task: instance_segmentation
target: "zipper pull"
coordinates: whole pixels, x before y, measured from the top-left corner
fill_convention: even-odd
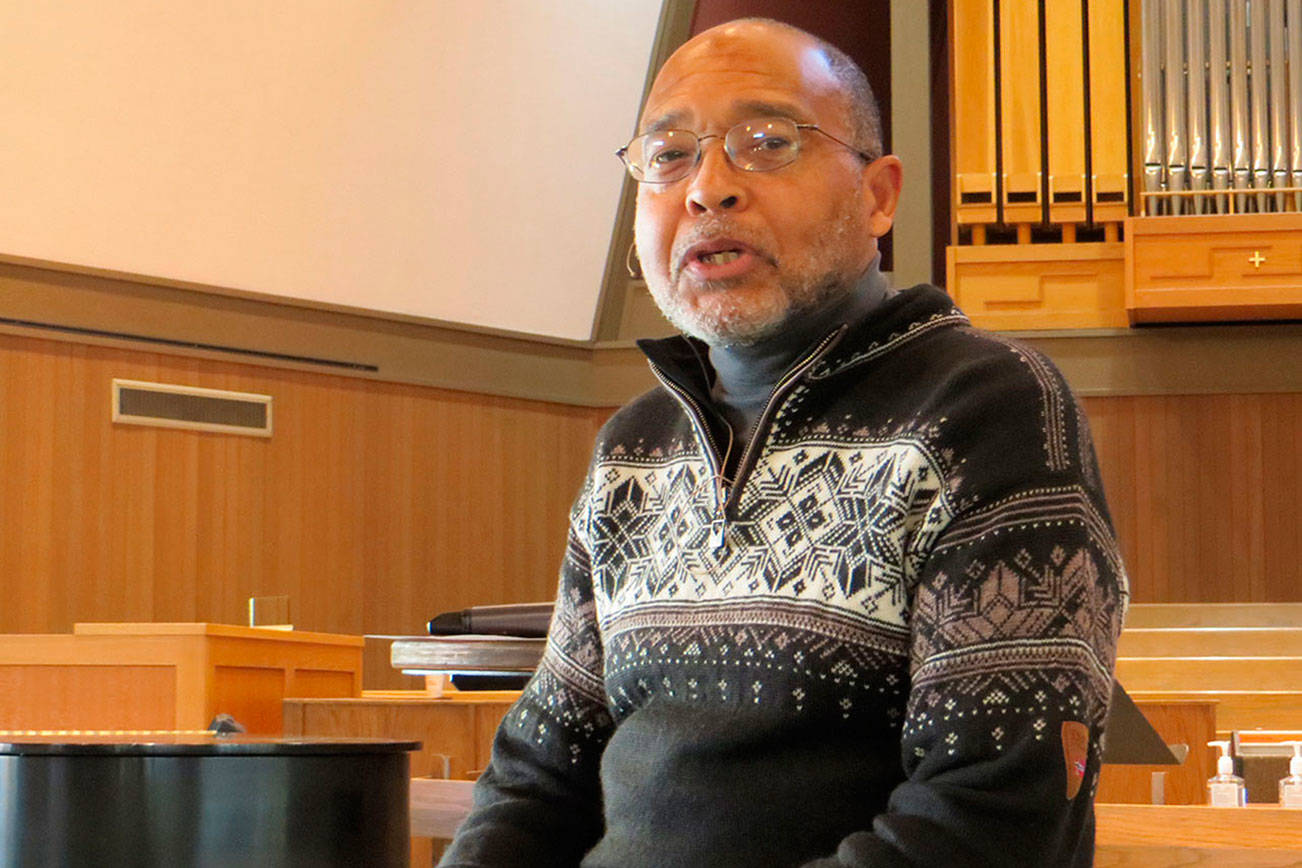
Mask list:
[[[710,541],[713,548],[716,552],[722,549],[726,546],[726,524],[725,519],[722,515],[718,515],[712,519],[710,527]]]

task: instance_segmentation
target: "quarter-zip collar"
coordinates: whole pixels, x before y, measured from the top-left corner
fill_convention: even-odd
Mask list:
[[[878,256],[850,292],[830,300],[819,308],[811,311],[777,335],[751,345],[739,346],[714,345],[709,348],[709,360],[715,375],[711,388],[712,402],[743,442],[747,442],[778,382],[811,347],[840,325],[855,325],[870,315],[886,296],[889,286],[880,271]]]
[[[727,507],[731,506],[760,453],[767,429],[783,399],[801,381],[823,380],[847,368],[865,362],[933,328],[967,324],[967,320],[943,291],[926,284],[888,295],[871,313],[853,325],[839,324],[812,346],[781,378],[763,410],[749,442],[729,443],[730,430],[711,402],[710,390],[716,374],[708,362],[709,348],[703,341],[683,335],[655,340],[637,341],[658,380],[673,394],[685,411],[705,452],[715,481],[715,502],[720,540]],[[724,479],[723,472],[727,449],[745,449],[733,480]]]
[[[891,349],[899,342],[930,327],[967,324],[967,319],[943,291],[933,286],[923,284],[889,294],[869,315],[849,327],[837,346],[813,367],[810,375],[819,380]],[[682,334],[666,338],[638,340],[637,344],[658,373],[667,376],[692,395],[703,407],[711,406],[710,392],[715,374],[708,363],[709,347],[702,341]]]

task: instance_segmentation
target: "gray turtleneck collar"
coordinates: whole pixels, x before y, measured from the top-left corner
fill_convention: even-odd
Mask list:
[[[739,346],[710,346],[708,356],[716,376],[710,391],[716,407],[731,427],[736,445],[730,451],[730,464],[735,462],[777,382],[807,349],[839,325],[861,322],[888,295],[888,286],[878,267],[880,256],[873,262],[852,291],[805,315],[773,337],[751,345]]]

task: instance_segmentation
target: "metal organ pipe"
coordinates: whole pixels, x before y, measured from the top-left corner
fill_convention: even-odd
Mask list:
[[[1143,213],[1185,213],[1302,210],[1302,136],[1302,0],[1143,0],[1141,61],[1144,174],[1145,193],[1185,191],[1186,195],[1149,196]]]

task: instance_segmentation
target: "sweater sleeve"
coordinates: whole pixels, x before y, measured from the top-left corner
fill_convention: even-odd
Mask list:
[[[893,790],[885,812],[872,819],[871,828],[844,838],[833,856],[809,862],[805,868],[848,868],[852,866],[1087,866],[1093,859],[1093,794],[1099,774],[1102,731],[1112,684],[1116,646],[1128,593],[1126,579],[1103,497],[1084,416],[1054,372],[1050,372],[1064,399],[1053,418],[1034,414],[1037,439],[1055,438],[1047,451],[1028,448],[1024,425],[1013,440],[1003,439],[1005,456],[972,456],[997,469],[987,474],[969,465],[971,480],[954,488],[966,494],[928,539],[920,538],[909,610],[911,687],[900,741],[906,779]],[[932,518],[946,510],[936,502]]]
[[[490,762],[474,788],[474,806],[439,863],[446,868],[476,866],[541,868],[577,865],[586,851],[600,838],[603,826],[598,772],[601,753],[612,727],[601,679],[602,651],[595,615],[587,551],[572,524],[561,572],[555,610],[544,654],[537,671],[507,714],[494,739]]]

